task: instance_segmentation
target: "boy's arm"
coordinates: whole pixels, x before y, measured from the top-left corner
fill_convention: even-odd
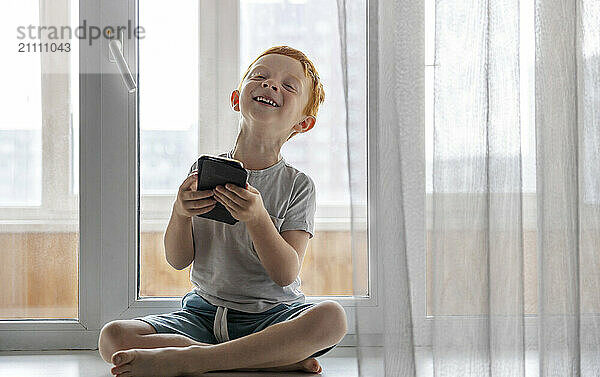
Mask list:
[[[166,259],[171,266],[178,270],[182,270],[191,264],[194,258],[194,249],[192,231],[192,221],[191,217],[180,216],[173,211],[167,228],[164,235],[164,243]]]
[[[299,258],[299,253],[282,237],[273,223],[268,213],[265,211],[263,215],[259,217],[254,221],[245,223],[250,235],[260,260],[268,274],[275,283],[283,287],[292,283],[298,275],[302,259]],[[305,236],[305,242],[299,241],[293,243],[300,244],[304,243],[302,250],[305,250],[308,242],[308,233],[301,231]],[[289,231],[285,233],[297,233]]]
[[[310,233],[303,230],[287,230],[280,233],[283,239],[294,248],[298,256],[299,265],[298,270],[295,275],[294,280],[300,272],[301,266],[302,266],[305,254],[310,237]]]

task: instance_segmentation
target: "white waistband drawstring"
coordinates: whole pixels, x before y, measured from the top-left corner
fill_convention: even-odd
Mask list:
[[[228,335],[227,322],[227,307],[218,306],[215,316],[215,320],[213,325],[215,337],[219,343],[225,342],[230,340]]]

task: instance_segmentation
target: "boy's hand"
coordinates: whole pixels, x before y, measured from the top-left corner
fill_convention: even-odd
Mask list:
[[[176,200],[174,204],[173,213],[181,217],[189,218],[195,215],[203,214],[211,211],[215,207],[216,203],[213,197],[212,190],[196,191],[197,187],[197,171],[194,171],[185,179],[179,188]]]
[[[268,214],[264,206],[260,192],[248,183],[247,189],[242,188],[233,184],[229,183],[224,186],[218,186],[213,190],[215,200],[221,203],[231,214],[236,219],[248,223],[259,219],[266,214]]]

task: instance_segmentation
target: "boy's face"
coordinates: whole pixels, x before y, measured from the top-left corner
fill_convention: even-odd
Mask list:
[[[231,103],[234,111],[240,111],[245,121],[260,127],[269,127],[278,134],[287,137],[293,128],[296,132],[306,132],[314,125],[316,118],[312,116],[304,115],[303,111],[308,102],[310,90],[310,81],[304,74],[302,64],[297,60],[287,56],[278,54],[270,54],[262,57],[253,64],[242,84],[240,93],[234,89],[231,98]],[[260,102],[257,97],[267,98],[273,101],[277,106]]]

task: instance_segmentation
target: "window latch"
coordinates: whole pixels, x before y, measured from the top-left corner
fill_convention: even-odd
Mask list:
[[[123,33],[122,31],[119,39],[113,39],[111,36],[109,43],[109,61],[116,63],[117,67],[124,82],[127,88],[129,93],[133,93],[137,90],[137,85],[133,77],[130,69],[128,63],[127,63],[123,54],[123,44],[121,40],[123,39]]]

